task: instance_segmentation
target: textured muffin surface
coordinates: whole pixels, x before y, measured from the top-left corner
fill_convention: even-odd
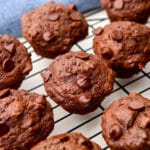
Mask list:
[[[101,6],[107,10],[107,13],[111,21],[118,21],[125,20],[132,21],[140,23],[146,23],[150,14],[150,1],[148,0],[101,0]]]
[[[94,31],[95,35],[94,42],[94,51],[97,55],[106,59],[111,65],[113,70],[114,69],[117,73],[118,77],[129,77],[134,74],[136,73],[145,66],[148,61],[150,61],[150,28],[147,27],[143,25],[137,23],[126,21],[121,21],[117,22],[114,22],[109,25],[108,25],[103,28],[99,28]]]
[[[101,150],[100,146],[97,144],[91,141],[85,137],[80,133],[73,132],[71,133],[66,133],[58,135],[51,137],[47,140],[41,142],[32,148],[31,150]]]
[[[8,88],[10,87],[17,88],[21,82],[30,71],[31,71],[32,67],[30,56],[27,52],[27,50],[18,40],[13,37],[6,35],[0,35],[0,89]]]
[[[118,100],[112,103],[105,111],[102,117],[102,133],[107,143],[110,147],[113,150],[149,150],[150,148],[150,99],[147,99],[138,94],[131,94]]]
[[[50,64],[50,65],[46,72],[42,73],[42,75],[44,79],[44,85],[47,92],[50,97],[68,111],[74,113],[84,114],[90,112],[94,110],[99,106],[101,101],[103,100],[106,95],[110,94],[111,91],[113,87],[114,77],[115,76],[112,70],[108,68],[107,64],[106,64],[105,60],[101,59],[99,59],[96,55],[92,55],[84,52],[69,52],[69,53],[56,57],[52,64]]]
[[[23,90],[13,90],[5,89],[2,91],[0,91],[0,149],[9,150],[23,150],[31,148],[34,145],[47,137],[53,128],[54,125],[53,116],[52,110],[50,105],[46,100],[44,96],[36,94],[37,93],[29,93]]]
[[[24,37],[28,40],[38,54],[43,56],[46,57],[52,57],[52,58],[58,55],[66,52],[69,51],[73,44],[74,44],[85,37],[88,33],[88,25],[83,15],[78,11],[77,10],[76,6],[71,4],[72,5],[65,6],[51,2],[49,3],[44,5],[30,12],[25,14],[22,18],[22,28]]]

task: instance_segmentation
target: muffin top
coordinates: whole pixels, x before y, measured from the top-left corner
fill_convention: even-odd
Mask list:
[[[27,74],[31,71],[32,67],[30,56],[27,52],[27,50],[18,40],[13,37],[6,35],[0,35],[0,89],[2,89],[10,87],[15,87],[18,82],[22,81]]]
[[[101,149],[98,144],[95,143],[91,141],[85,137],[80,133],[73,132],[71,133],[66,133],[58,135],[51,137],[47,140],[41,142],[32,148],[31,150],[58,150],[58,149],[62,150],[66,149],[67,150],[101,150]]]
[[[51,98],[53,99],[59,104],[63,107],[70,112],[79,113],[83,114],[91,111],[99,106],[104,97],[110,93],[113,87],[114,77],[115,76],[113,72],[107,65],[107,64],[104,59],[99,59],[96,55],[92,55],[84,52],[70,52],[63,55],[56,57],[53,62],[49,67],[46,72],[42,74],[44,81],[45,88]]]
[[[72,4],[67,6],[62,6],[64,5],[53,3],[55,2],[51,2],[41,6],[30,12],[25,14],[22,18],[22,28],[24,37],[27,39],[34,48],[37,53],[43,55],[41,56],[49,57],[58,56],[56,55],[64,53],[70,50],[71,46],[77,42],[78,41],[84,38],[88,33],[88,25],[83,15],[77,10],[76,6]]]
[[[143,149],[144,150],[148,150],[150,147],[150,99],[147,99],[138,94],[131,94],[118,100],[112,103],[105,111],[102,117],[102,129],[103,135],[108,145],[114,150],[139,150]]]
[[[49,134],[53,128],[54,125],[53,116],[52,110],[50,105],[46,100],[44,96],[34,93],[30,93],[23,90],[15,90],[5,89],[1,91],[0,92],[0,144],[0,149],[10,150],[11,149],[28,149],[40,141],[46,138]]]
[[[121,76],[123,74],[119,74],[119,70],[125,71],[123,72],[130,70],[137,70],[142,69],[145,65],[150,59],[150,28],[149,28],[145,26],[134,22],[124,21],[118,21],[112,23],[108,25],[103,28],[99,28],[94,31],[95,35],[94,42],[94,51],[97,55],[106,59],[111,65],[113,69],[117,72],[118,72],[118,76]]]

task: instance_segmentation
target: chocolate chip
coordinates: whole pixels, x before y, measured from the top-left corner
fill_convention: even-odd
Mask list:
[[[81,53],[77,53],[76,56],[78,58],[85,59],[89,59],[90,55],[89,54],[84,52],[79,52]]]
[[[84,139],[80,139],[80,144],[83,145],[89,149],[91,148],[92,150],[92,143],[88,140]]]
[[[113,125],[110,129],[110,130],[109,134],[112,139],[116,140],[120,138],[122,134],[122,130],[120,126],[118,125]]]
[[[10,93],[10,89],[8,88],[6,89],[4,89],[0,91],[0,98],[2,98],[8,96]]]
[[[69,139],[69,137],[67,136],[65,136],[61,138],[60,141],[61,142],[63,143],[68,141]]]
[[[139,112],[128,109],[124,109],[124,111],[121,106],[120,108],[117,112],[116,110],[114,114],[116,118],[119,122],[125,123],[124,124],[128,127],[132,127],[136,118],[138,114],[138,113]]]
[[[92,34],[99,35],[103,32],[103,28],[100,27],[96,29],[92,32],[94,33]]]
[[[3,70],[7,72],[11,71],[14,67],[14,61],[13,60],[8,58],[9,59],[5,59],[2,64],[2,66]]]
[[[124,4],[123,0],[115,0],[115,1],[113,5],[115,9],[119,9],[119,10],[123,8]]]
[[[122,31],[118,30],[113,30],[111,34],[112,39],[117,41],[121,41],[123,39],[123,35]]]
[[[103,48],[102,49],[102,56],[107,59],[111,59],[113,56],[113,52],[110,48],[106,47],[105,47]]]
[[[77,6],[75,4],[71,4],[67,6],[69,7],[68,8],[72,10],[77,10]]]
[[[79,77],[77,80],[77,84],[80,88],[85,89],[86,89],[90,87],[90,84],[87,78],[88,77]]]
[[[0,136],[2,136],[8,133],[10,129],[9,128],[5,123],[1,123],[0,126]]]
[[[11,44],[5,44],[5,46],[4,46],[7,51],[11,54],[14,52],[15,48],[15,44],[13,43],[9,43]]]
[[[89,95],[83,95],[79,97],[79,102],[81,106],[86,107],[90,104],[91,98]]]
[[[72,20],[78,21],[82,19],[81,16],[79,12],[72,12],[70,16]]]
[[[135,100],[131,102],[130,101],[129,107],[134,110],[139,110],[144,108],[145,107],[143,102],[141,101]]]
[[[47,42],[51,41],[54,37],[49,31],[47,31],[43,33],[43,40]]]
[[[50,13],[48,18],[49,20],[54,21],[58,20],[60,16],[59,13],[55,12],[51,13]]]

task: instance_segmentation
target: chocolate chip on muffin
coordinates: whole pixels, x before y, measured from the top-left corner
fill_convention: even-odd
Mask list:
[[[110,63],[113,70],[117,72],[117,76],[121,78],[126,78],[131,76],[140,71],[145,66],[148,61],[150,61],[150,28],[147,27],[143,25],[137,23],[126,21],[117,21],[119,22],[114,22],[110,24],[103,28],[103,31],[101,28],[96,29],[95,33],[94,42],[94,51],[99,57],[103,57],[104,58]],[[97,30],[101,30],[101,32],[97,34]]]
[[[54,124],[52,109],[50,105],[46,100],[44,96],[34,93],[30,93],[23,90],[15,90],[5,89],[1,91],[0,92],[0,149],[11,150],[25,149],[29,149],[36,144],[47,137],[53,128]]]
[[[91,141],[84,136],[80,133],[74,132],[70,133],[67,133],[61,134],[54,136],[53,136],[48,139],[41,142],[32,148],[31,150],[59,150],[57,149],[64,150],[101,150],[100,146],[97,144]]]
[[[114,150],[146,150],[150,149],[150,99],[147,99],[138,94],[131,94],[118,100],[114,102],[105,110],[103,115],[102,118],[102,134],[110,148]]]
[[[80,40],[84,38],[85,38],[88,33],[88,25],[83,15],[77,10],[76,6],[72,4],[67,6],[62,6],[64,5],[53,3],[55,2],[51,2],[49,3],[44,5],[32,11],[25,14],[22,18],[22,29],[24,37],[26,38],[33,47],[35,51],[38,54],[43,56],[52,58],[60,54],[62,54],[68,52],[72,46],[74,44]]]
[[[84,52],[70,52],[63,55],[56,57],[53,62],[46,71],[47,72],[42,73],[42,76],[44,80],[44,85],[46,90],[48,94],[53,100],[59,104],[65,109],[71,113],[84,114],[88,113],[94,110],[98,107],[105,96],[109,95],[112,90],[114,81],[115,74],[114,73],[107,65],[106,61],[103,59],[99,59],[98,56],[89,54]]]
[[[146,23],[150,14],[150,1],[148,0],[101,0],[101,4],[103,8],[105,8],[109,17],[111,21],[132,21],[140,23]]]
[[[17,88],[28,73],[32,70],[32,66],[30,56],[27,52],[27,50],[18,40],[11,36],[7,35],[0,35],[0,72],[0,89],[9,88],[9,87],[13,88]]]

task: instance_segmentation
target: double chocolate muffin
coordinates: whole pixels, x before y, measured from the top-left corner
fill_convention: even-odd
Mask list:
[[[52,58],[60,54],[62,54],[68,51],[69,51],[73,44],[84,38],[85,38],[88,33],[88,25],[83,15],[77,10],[76,6],[72,4],[67,6],[62,6],[64,5],[53,3],[55,2],[50,2],[32,11],[25,14],[22,18],[22,27],[23,35],[29,42],[37,53],[38,54],[43,56]]]
[[[141,24],[136,23],[127,21],[117,21],[119,22],[114,22],[108,25],[103,28],[98,28],[94,31],[95,35],[94,40],[94,52],[100,57],[102,57],[106,59],[111,65],[112,69],[116,71],[117,72],[117,76],[121,78],[126,78],[131,76],[134,74],[139,72],[145,66],[148,61],[150,61],[150,28],[147,27]]]
[[[7,35],[0,35],[0,90],[6,88],[17,88],[28,73],[32,70],[32,66],[30,56],[27,52],[27,50],[18,40],[11,36]]]
[[[122,20],[128,21],[132,21],[140,23],[146,23],[150,14],[150,0],[101,0],[101,4],[103,8],[105,8],[109,17],[111,21],[124,21]]]
[[[111,90],[112,91],[114,80],[115,75],[113,71],[107,66],[107,64],[104,59],[101,59],[97,57],[99,56],[89,54],[84,52],[70,52],[63,55],[56,57],[52,63],[44,73],[42,73],[42,76],[44,80],[44,85],[46,90],[48,94],[55,102],[59,104],[66,110],[72,113],[83,114],[89,113],[97,108],[106,95],[110,94]]]
[[[15,90],[5,89],[1,91],[0,92],[0,149],[3,150],[22,150],[29,149],[36,144],[47,137],[53,128],[54,124],[53,117],[52,109],[50,105],[46,100],[44,96],[36,94],[37,93],[29,93],[23,90]]]
[[[41,142],[32,148],[31,150],[101,150],[100,146],[97,144],[91,141],[85,137],[80,133],[73,132],[71,133],[66,133],[58,135],[51,137],[47,140]]]
[[[138,94],[131,94],[118,100],[114,102],[105,110],[103,115],[102,118],[102,133],[107,143],[110,147],[113,150],[149,150],[150,148],[150,99],[147,99]]]

